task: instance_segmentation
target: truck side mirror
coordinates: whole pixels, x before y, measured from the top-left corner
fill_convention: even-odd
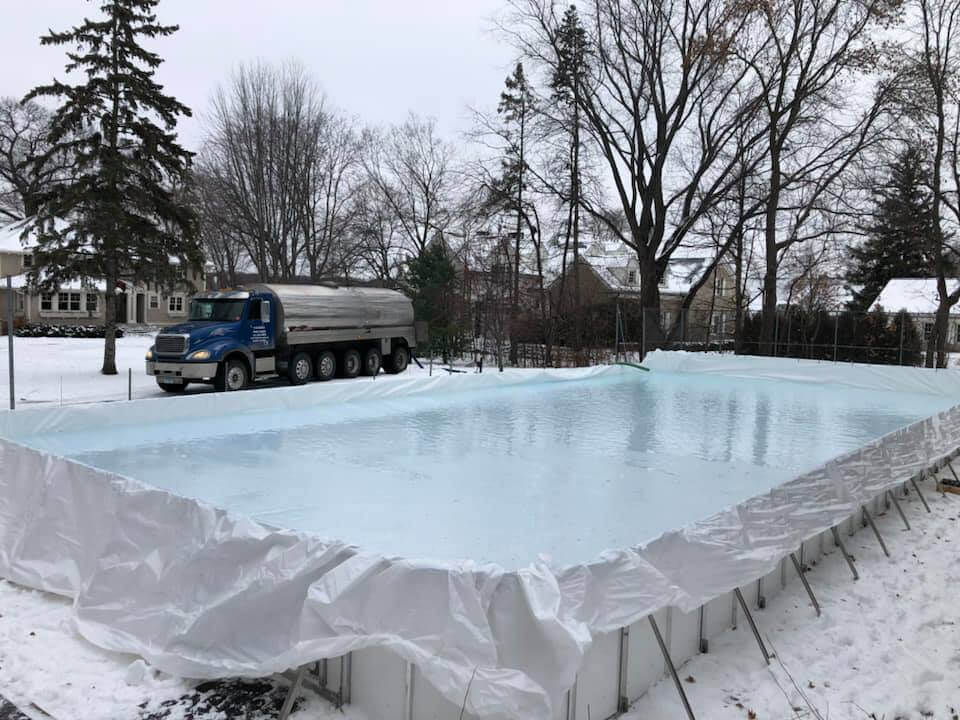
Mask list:
[[[262,301],[261,306],[261,321],[264,323],[269,323],[271,318],[271,301]]]

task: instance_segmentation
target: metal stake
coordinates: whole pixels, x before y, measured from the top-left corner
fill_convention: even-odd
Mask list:
[[[653,615],[649,615],[648,618],[653,632],[663,655],[665,662],[671,674],[679,694],[689,720],[696,720],[683,686],[677,672]]]
[[[744,613],[749,625],[760,648],[766,662],[769,666],[771,660],[771,656],[767,650],[757,627],[747,605],[739,588],[735,588],[734,591],[736,598],[740,605]]]
[[[932,512],[928,504],[915,479],[912,477],[910,481],[913,486],[926,510],[927,514]],[[952,472],[952,466],[951,469]]]
[[[301,684],[308,669],[308,665],[303,665],[297,671],[295,679],[286,697],[279,713],[278,720],[287,720],[291,712],[296,699],[298,695]]]
[[[618,689],[617,712],[622,713],[627,712],[629,705],[627,694],[628,664],[629,656],[629,627],[622,627],[620,633],[618,677]]]
[[[814,607],[818,618],[821,614],[821,609],[803,570],[803,567],[794,553],[790,553],[790,557],[804,587]]]
[[[578,677],[575,676],[573,686],[568,690],[566,695],[567,703],[565,720],[576,720],[577,689],[578,681]]]
[[[875,524],[873,519],[866,506],[867,505],[862,505],[862,514],[873,531],[885,555],[889,558],[890,554],[879,531]]]
[[[132,400],[132,368],[128,368],[128,401]]]
[[[699,645],[699,652],[705,654],[709,652],[709,645],[708,640],[705,636],[705,630],[706,610],[704,605],[701,605],[699,609],[698,629]]]
[[[404,720],[412,720],[413,716],[414,698],[414,689],[415,667],[413,663],[407,662],[405,672],[405,695],[403,713]]]
[[[8,341],[8,361],[9,383],[9,406],[10,410],[15,410],[14,368],[14,313],[13,309],[14,305],[14,299],[12,285],[12,276],[8,275],[6,279],[7,283],[7,319]]]
[[[901,518],[907,530],[911,530],[911,527],[905,515],[901,506],[894,493],[888,490],[886,493],[887,497],[893,502],[893,504]]]
[[[841,551],[853,575],[855,581],[860,579],[852,557],[847,551],[836,526],[831,528],[831,529],[835,544]]]

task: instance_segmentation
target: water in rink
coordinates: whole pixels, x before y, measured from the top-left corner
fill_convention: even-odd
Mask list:
[[[176,423],[145,423],[111,430],[33,436],[27,444],[259,519],[273,526],[302,530],[390,555],[437,560],[474,559],[517,569],[544,553],[562,564],[593,560],[602,550],[633,546],[756,495],[885,434],[955,404],[947,397],[686,374],[637,372],[576,381],[341,403],[296,411],[263,412]]]

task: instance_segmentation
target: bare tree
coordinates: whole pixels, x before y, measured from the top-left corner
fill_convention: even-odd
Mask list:
[[[0,103],[0,220],[5,219],[11,221],[32,217],[36,214],[43,193],[54,183],[68,174],[73,160],[62,152],[50,153],[49,132],[50,114],[40,105],[34,101],[21,102],[11,98],[1,98]]]
[[[219,283],[233,287],[238,285],[238,274],[246,269],[248,265],[243,245],[235,228],[230,221],[230,214],[225,205],[224,200],[226,193],[215,174],[206,170],[202,165],[198,165],[191,176],[192,201],[198,214],[198,228],[206,259],[213,265]]]
[[[227,87],[216,91],[210,116],[208,140],[201,154],[204,166],[221,194],[218,205],[225,212],[224,225],[242,246],[262,280],[287,280],[303,274],[316,278],[342,269],[351,197],[354,191],[360,141],[351,121],[331,110],[317,84],[298,63],[288,63],[278,68],[262,64],[239,67]]]
[[[933,330],[927,341],[926,365],[931,368],[935,360],[940,367],[946,367],[946,347],[950,309],[960,301],[960,287],[949,287],[947,280],[956,270],[960,255],[954,241],[960,228],[960,35],[960,0],[911,0],[909,5],[916,19],[910,27],[910,38],[891,51],[890,71],[895,82],[897,103],[905,110],[910,129],[928,149],[932,171],[932,221],[934,229],[930,254],[938,290],[938,303]]]
[[[768,351],[773,347],[777,304],[777,286],[780,264],[793,245],[845,231],[844,215],[850,208],[850,189],[842,183],[856,157],[883,136],[876,125],[886,106],[886,91],[882,85],[865,112],[849,111],[855,105],[855,82],[862,76],[861,69],[878,63],[880,55],[872,40],[872,31],[896,20],[899,3],[892,0],[772,0],[757,15],[757,32],[767,39],[762,50],[744,58],[762,87],[767,187],[765,209],[762,347]]]
[[[637,253],[641,277],[641,304],[655,311],[659,308],[659,284],[669,259],[704,215],[735,186],[742,158],[735,149],[753,147],[763,136],[758,132],[743,143],[734,142],[737,130],[750,124],[759,107],[747,59],[758,53],[749,31],[757,8],[754,3],[720,3],[704,0],[593,0],[584,18],[592,56],[591,69],[581,88],[579,103],[587,131],[603,159],[620,209],[626,219],[625,230],[612,221],[602,204],[584,196],[582,207]],[[506,29],[525,54],[555,72],[559,64],[562,23],[549,0],[512,0],[514,15]]]
[[[382,207],[388,208],[400,228],[404,253],[419,257],[435,233],[444,231],[451,221],[449,207],[454,179],[453,173],[454,151],[452,146],[438,136],[435,120],[422,118],[411,113],[405,122],[386,131],[372,131],[367,138],[363,164],[367,183],[379,194]]]

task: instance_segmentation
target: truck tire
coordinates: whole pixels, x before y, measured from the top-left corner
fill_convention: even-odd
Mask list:
[[[309,355],[304,352],[296,352],[291,360],[288,371],[288,376],[292,385],[302,385],[311,379],[313,375],[313,364]]]
[[[321,381],[327,381],[332,379],[336,375],[337,366],[336,357],[332,351],[326,350],[318,354],[316,361],[316,372],[317,378]]]
[[[395,345],[392,353],[389,357],[389,361],[385,364],[384,369],[388,372],[394,374],[398,374],[405,371],[409,363],[410,356],[409,351],[405,345]]]
[[[344,351],[342,358],[342,374],[344,378],[355,378],[360,374],[362,367],[362,359],[358,350],[352,348]]]
[[[220,363],[214,382],[215,389],[220,392],[227,391],[235,391],[244,389],[247,385],[249,381],[249,375],[245,363],[236,359],[232,359],[224,363]]]
[[[173,394],[182,394],[186,389],[188,384],[186,381],[179,384],[172,384],[162,383],[158,381],[157,384],[165,392]]]
[[[382,362],[382,356],[379,350],[375,348],[368,348],[364,354],[363,373],[367,376],[374,376],[378,374],[381,368]]]

